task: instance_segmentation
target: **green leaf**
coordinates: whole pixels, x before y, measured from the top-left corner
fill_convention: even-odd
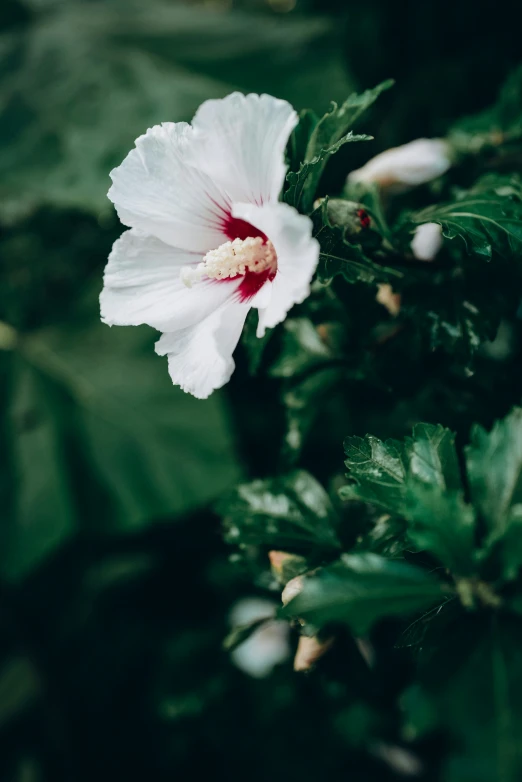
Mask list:
[[[475,569],[475,516],[472,506],[465,503],[461,492],[449,489],[436,484],[429,485],[413,480],[408,485],[405,516],[410,523],[407,529],[408,536],[418,549],[428,551],[440,561],[453,575],[466,576],[471,575]]]
[[[471,443],[466,449],[466,459],[468,476],[473,503],[495,536],[501,535],[507,528],[511,508],[516,505],[522,503],[522,408],[516,406],[509,415],[495,423],[489,434],[480,426],[474,426],[471,435]]]
[[[364,438],[352,436],[345,439],[344,446],[346,457],[345,464],[349,471],[348,477],[355,482],[340,489],[340,497],[345,500],[358,500],[376,505],[392,513],[401,514],[404,510],[405,487],[408,474],[408,455],[402,443],[392,440],[383,442],[369,434]]]
[[[275,377],[294,377],[299,373],[330,361],[334,356],[333,351],[320,337],[316,328],[308,318],[288,318],[283,325],[284,331],[280,356],[270,367],[269,374]]]
[[[328,160],[346,143],[373,140],[373,137],[366,135],[355,135],[351,131],[330,146],[321,150],[310,160],[303,162],[297,172],[290,171],[287,175],[289,186],[284,195],[284,200],[289,204],[299,210],[305,212],[311,211],[321,175]]]
[[[343,622],[349,625],[354,634],[365,635],[373,624],[382,618],[408,615],[428,608],[437,602],[442,602],[448,593],[448,588],[425,571],[402,562],[388,560],[374,553],[344,554],[339,561],[302,577],[300,593],[285,606],[282,613],[288,617],[296,617],[319,628],[334,622]]]
[[[411,451],[410,462],[410,468],[412,476],[427,484],[431,484],[441,489],[453,490],[462,490],[462,484],[459,465],[455,445],[455,436],[450,430],[438,425],[419,423],[413,428],[413,436],[409,442]]]
[[[67,454],[57,401],[48,381],[29,365],[19,360],[15,366],[12,390],[12,400],[8,415],[8,435],[11,443],[10,456],[13,471],[14,496],[11,502],[11,515],[5,516],[2,523],[0,554],[0,572],[7,580],[19,577],[35,566],[75,531],[76,510],[72,488],[67,479]]]
[[[522,773],[522,747],[520,741],[522,726],[522,667],[520,653],[522,635],[519,621],[506,616],[461,617],[437,640],[435,653],[428,657],[420,672],[422,684],[435,710],[438,727],[448,730],[452,741],[452,750],[442,769],[442,779],[452,782],[518,782]]]
[[[463,241],[468,253],[490,261],[495,254],[509,259],[518,257],[522,251],[522,184],[516,176],[512,178],[489,176],[478,182],[471,190],[460,194],[456,200],[447,204],[436,204],[410,216],[411,222],[417,224],[432,222],[439,223],[442,227],[444,236],[449,239],[459,238]]]
[[[208,99],[223,97],[235,89],[270,93],[290,101],[299,108],[312,102],[315,94],[323,101],[319,85],[327,84],[333,97],[344,95],[349,88],[338,35],[325,18],[270,18],[267,14],[224,13],[154,0],[145,4],[108,0],[100,4],[60,3],[46,13],[36,14],[33,23],[0,36],[0,199],[5,212],[20,212],[42,202],[108,212],[111,207],[106,197],[110,168],[119,164],[132,147],[134,140],[149,127],[164,121],[190,120],[199,104]]]
[[[522,103],[522,66],[518,66],[509,76],[500,91],[496,102],[480,113],[460,120],[452,126],[448,139],[454,148],[461,154],[477,154],[488,148],[497,148],[518,141],[522,136],[522,114],[520,110]]]
[[[388,80],[360,94],[352,93],[340,107],[336,103],[332,103],[330,110],[316,124],[310,136],[303,163],[310,163],[324,151],[332,147],[351,131],[364,112],[374,103],[382,92],[393,86],[393,80]],[[314,171],[314,179],[318,181],[328,159],[323,159],[321,166]]]
[[[401,271],[375,263],[369,258],[360,242],[356,243],[349,240],[347,232],[343,228],[333,225],[330,221],[328,213],[328,199],[325,199],[319,207],[310,215],[314,225],[314,235],[320,243],[320,254],[317,272],[318,279],[324,283],[330,282],[334,276],[341,274],[350,283],[360,282],[371,283],[375,281],[389,281],[403,276]]]
[[[141,328],[111,329],[98,322],[89,326],[42,330],[20,338],[17,344],[17,371],[12,389],[7,448],[14,475],[9,501],[10,513],[3,519],[0,573],[10,581],[22,578],[61,543],[83,527],[91,534],[139,529],[167,515],[185,514],[209,503],[238,479],[239,471],[222,399],[217,394],[202,403],[172,386],[164,360],[154,354],[150,330]]]
[[[336,530],[338,522],[337,515],[325,490],[311,475],[300,469],[287,475],[272,479],[255,481],[239,485],[231,495],[219,503],[218,510],[224,516],[225,538],[230,544],[261,545],[280,550],[338,549],[339,545]]]

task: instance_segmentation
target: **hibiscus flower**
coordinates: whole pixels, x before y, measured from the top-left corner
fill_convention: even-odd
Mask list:
[[[147,324],[164,333],[156,344],[156,353],[168,356],[169,373],[175,385],[201,399],[227,383],[234,369],[233,355],[248,312],[253,306],[259,313],[257,337],[284,320],[291,307],[307,298],[320,251],[309,218],[279,200],[286,172],[285,147],[299,117],[288,102],[264,95],[234,93],[223,99],[204,102],[191,123],[162,123],[141,136],[122,164],[111,172],[113,184],[108,194],[123,224],[130,227],[114,244],[104,275],[104,287],[100,298],[102,320],[109,325],[132,325]]]

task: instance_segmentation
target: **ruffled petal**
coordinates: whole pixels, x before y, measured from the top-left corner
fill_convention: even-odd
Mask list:
[[[108,193],[108,198],[114,203],[120,219],[127,226],[139,229],[175,247],[202,253],[219,246],[224,240],[222,226],[227,214],[227,202],[210,178],[189,163],[193,153],[194,135],[192,128],[187,123],[164,123],[150,129],[136,140],[135,147],[127,156],[121,165],[111,172],[113,184]]]
[[[268,95],[244,94],[236,92],[220,100],[208,100],[200,106],[192,123],[198,143],[198,157],[195,163],[227,193],[230,201],[248,202],[260,205],[272,201],[277,201],[283,185],[286,169],[284,155],[289,136],[298,122],[298,116],[289,103]]]
[[[232,205],[233,216],[247,221],[267,236],[273,244],[277,255],[277,273],[271,284],[271,293],[270,302],[266,301],[265,294],[259,302],[259,323],[256,336],[263,336],[267,327],[271,328],[283,321],[292,306],[301,302],[310,294],[310,284],[319,259],[319,243],[312,236],[312,221],[307,217],[300,214],[292,207],[283,203],[268,204],[261,207],[245,203]],[[257,299],[250,303],[255,306]]]
[[[180,268],[185,265],[195,265],[201,261],[201,256],[174,248],[155,238],[134,229],[126,232],[115,242],[105,270],[104,285],[100,298],[102,320],[109,325],[136,325],[147,324],[161,331],[171,331],[198,323],[216,309],[236,291],[238,283],[233,281],[217,283],[211,280],[203,280],[189,289],[180,281]]]
[[[232,375],[235,365],[232,355],[238,342],[250,306],[249,302],[240,302],[237,297],[232,297],[206,318],[195,326],[185,328],[173,333],[165,333],[156,344],[156,352],[160,355],[168,355],[168,367],[173,383],[198,398],[205,399],[215,390],[226,384]]]

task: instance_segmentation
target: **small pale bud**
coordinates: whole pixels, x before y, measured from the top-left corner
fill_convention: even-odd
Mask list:
[[[294,662],[294,671],[309,671],[315,664],[332,646],[334,642],[334,636],[321,641],[315,636],[314,637],[300,636]]]
[[[416,259],[424,261],[433,261],[441,248],[443,243],[441,226],[436,223],[425,223],[420,225],[416,228],[414,237],[411,243],[411,248]]]
[[[387,150],[373,158],[361,168],[350,173],[348,177],[348,182],[374,182],[384,187],[395,185],[410,187],[428,182],[446,172],[451,164],[448,144],[443,139],[418,139],[407,144]]]
[[[284,606],[293,599],[303,590],[304,580],[302,576],[296,576],[288,582],[282,592],[281,598]]]
[[[396,316],[399,312],[401,307],[401,298],[400,294],[394,293],[391,285],[382,283],[378,285],[378,291],[376,297],[376,301],[385,307],[392,316]]]

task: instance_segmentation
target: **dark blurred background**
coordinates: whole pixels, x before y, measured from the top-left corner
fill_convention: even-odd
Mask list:
[[[376,136],[372,145],[345,145],[328,168],[322,188],[332,193],[340,189],[347,172],[380,150],[422,136],[442,135],[455,119],[486,107],[520,56],[521,4],[446,0],[394,3],[384,0],[205,0],[201,3],[153,0],[1,0],[0,13],[0,781],[5,782],[58,782],[180,778],[211,775],[230,780],[397,779],[412,773],[435,780],[436,763],[424,770],[382,749],[397,739],[395,696],[409,677],[387,681],[387,660],[379,661],[371,686],[361,670],[349,692],[339,680],[348,660],[360,665],[348,638],[337,646],[324,673],[298,678],[287,662],[261,682],[236,669],[222,648],[231,605],[256,591],[246,570],[231,565],[211,504],[240,477],[269,474],[276,466],[280,415],[271,386],[239,369],[228,388],[203,403],[171,387],[165,364],[151,349],[155,335],[148,328],[109,329],[99,323],[97,299],[107,255],[121,228],[106,197],[110,173],[145,129],[164,120],[189,120],[201,101],[237,90],[267,92],[290,100],[297,109],[327,110],[329,102],[393,76],[397,85],[382,97],[362,130]],[[361,750],[363,730],[376,724],[389,744]]]

